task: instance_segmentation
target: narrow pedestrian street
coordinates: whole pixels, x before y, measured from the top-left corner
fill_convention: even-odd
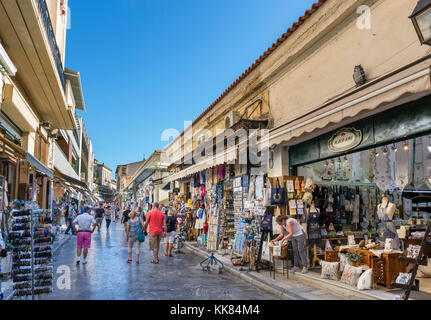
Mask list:
[[[219,274],[212,274],[204,273],[198,265],[201,259],[191,253],[178,254],[172,258],[166,258],[162,252],[159,265],[151,264],[152,254],[148,248],[148,241],[146,241],[141,249],[141,261],[139,265],[126,263],[128,253],[122,224],[118,222],[112,224],[108,234],[106,231],[104,222],[100,233],[96,230],[93,235],[92,246],[89,253],[87,265],[75,265],[76,238],[73,236],[56,254],[54,258],[54,272],[53,293],[42,298],[53,300],[162,300],[170,299],[175,300],[183,299],[190,300],[223,300],[276,299],[272,296],[232,276],[226,272]],[[65,273],[56,273],[62,265],[71,267],[71,290],[59,290],[57,286],[57,279]]]

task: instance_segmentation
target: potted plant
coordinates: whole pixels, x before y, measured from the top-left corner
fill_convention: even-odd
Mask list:
[[[363,259],[363,253],[359,252],[350,252],[346,253],[346,258],[349,263],[353,266],[358,266],[362,263]]]

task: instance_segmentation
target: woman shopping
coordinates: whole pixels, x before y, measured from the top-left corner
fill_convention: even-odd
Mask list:
[[[129,219],[126,223],[126,240],[128,243],[128,248],[129,258],[126,263],[132,263],[133,246],[135,246],[136,264],[139,264],[140,247],[141,243],[138,239],[139,234],[141,225],[143,231],[144,226],[144,222],[140,218],[135,210],[132,210],[129,215]]]
[[[308,265],[306,250],[306,236],[304,231],[302,227],[296,219],[286,216],[277,216],[276,221],[282,228],[283,233],[270,242],[273,243],[281,239],[282,244],[286,240],[291,239],[294,256],[294,267],[291,272],[298,272],[300,264],[300,259],[303,267],[302,273],[308,273]]]

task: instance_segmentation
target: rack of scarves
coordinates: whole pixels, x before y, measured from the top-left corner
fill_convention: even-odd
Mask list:
[[[362,184],[358,183],[346,184],[325,183],[316,185],[313,192],[313,197],[316,208],[320,210],[319,224],[327,229],[332,223],[336,232],[343,231],[343,225],[355,225],[360,226],[364,229],[375,226],[378,221],[376,216],[377,196],[377,187],[372,184]]]
[[[52,259],[52,239],[51,235],[52,219],[52,215],[50,210],[28,209],[23,211],[16,211],[12,212],[12,230],[10,233],[10,237],[13,247],[13,261],[12,270],[14,297],[25,298],[38,296],[52,292],[53,270],[51,265]]]

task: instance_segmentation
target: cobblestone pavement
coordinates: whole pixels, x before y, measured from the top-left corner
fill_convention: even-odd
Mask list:
[[[160,257],[160,264],[156,265],[150,263],[152,257],[147,240],[141,248],[141,261],[140,265],[125,263],[128,257],[127,246],[122,225],[118,222],[112,224],[109,233],[105,229],[104,223],[102,232],[94,231],[93,238],[87,265],[75,265],[76,238],[72,239],[66,243],[56,252],[54,262],[54,290],[52,294],[44,296],[43,299],[60,300],[87,300],[91,299],[100,300],[138,300],[147,299],[158,300],[162,299],[209,300],[227,300],[236,299],[240,300],[259,299],[273,300],[275,297],[225,272],[221,274],[205,274],[199,266],[200,258],[191,253],[179,254],[172,258],[165,257],[163,251]],[[63,270],[65,265],[70,269],[70,289],[60,290],[56,283],[65,284],[61,280],[64,274],[56,272]]]

